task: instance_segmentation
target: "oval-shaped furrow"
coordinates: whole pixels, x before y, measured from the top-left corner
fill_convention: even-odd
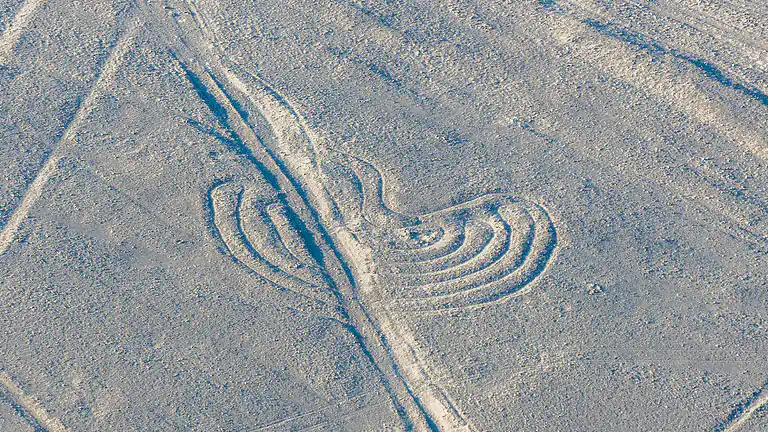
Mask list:
[[[510,250],[510,241],[513,234],[509,225],[501,215],[495,214],[486,220],[493,230],[493,236],[490,242],[476,255],[462,264],[441,271],[429,273],[407,275],[403,275],[399,280],[402,284],[412,286],[431,285],[452,280],[456,280],[479,272],[492,265],[504,256]]]
[[[464,225],[456,222],[442,228],[444,234],[438,242],[420,249],[385,249],[380,252],[385,261],[393,263],[400,263],[419,262],[438,259],[454,252],[461,247],[465,240],[465,232]]]
[[[407,263],[391,263],[391,269],[395,272],[410,274],[418,274],[438,272],[458,266],[472,259],[481,253],[483,249],[487,248],[489,243],[494,237],[492,227],[483,221],[471,219],[465,224],[465,241],[458,249],[444,256],[434,259],[419,262]]]
[[[512,259],[513,263],[504,271],[499,273],[489,281],[484,283],[476,281],[473,283],[461,285],[464,289],[449,293],[401,300],[395,302],[401,309],[416,311],[455,309],[476,306],[504,299],[519,294],[544,271],[551,258],[557,244],[557,236],[554,225],[545,210],[537,205],[531,205],[526,209],[530,219],[531,232],[528,237],[530,241],[525,242]]]
[[[240,222],[245,240],[252,245],[253,250],[262,256],[264,260],[286,274],[314,286],[327,288],[321,273],[316,265],[308,264],[300,260],[285,243],[285,235],[281,234],[280,224],[276,223],[269,209],[275,206],[279,206],[283,204],[266,202],[257,198],[247,199],[248,187],[246,189],[240,210]],[[308,261],[312,262],[310,257]]]
[[[294,257],[281,241],[280,234],[267,211],[272,202],[263,200],[249,192],[247,187],[243,193],[242,203],[240,207],[240,220],[245,238],[264,259],[287,273],[292,273],[301,267],[301,263]]]
[[[399,256],[402,258],[394,258],[390,261],[410,262],[429,261],[443,258],[448,254],[456,252],[456,250],[451,250],[447,253],[442,250],[436,254],[432,248],[439,249],[456,240],[450,234],[448,227],[456,229],[454,225],[463,225],[469,220],[481,220],[491,218],[502,203],[514,203],[516,200],[502,194],[493,194],[471,200],[467,202],[418,217],[418,225],[406,227],[399,231],[407,230],[416,231],[421,227],[430,227],[435,226],[443,228],[440,236],[426,245],[422,242],[411,246],[401,247],[397,244],[403,240],[396,238],[395,231],[389,236],[394,238],[395,247],[391,247],[392,256]],[[463,237],[462,242],[467,241]],[[401,234],[400,238],[406,237]]]
[[[213,220],[218,234],[235,260],[259,276],[278,286],[334,306],[337,302],[330,292],[285,272],[262,256],[248,240],[242,228],[240,211],[243,191],[243,186],[229,183],[217,187],[211,191],[211,198],[213,210]]]
[[[503,206],[498,209],[498,219],[505,221],[507,238],[504,243],[505,248],[497,259],[476,272],[451,279],[435,283],[428,282],[414,287],[413,294],[420,296],[436,296],[449,294],[474,288],[494,281],[513,271],[522,263],[529,251],[533,238],[534,228],[532,219],[525,210],[517,209],[513,212],[509,211],[507,206]]]

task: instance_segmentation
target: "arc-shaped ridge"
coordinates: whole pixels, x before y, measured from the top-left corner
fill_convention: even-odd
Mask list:
[[[233,182],[228,182],[213,188],[210,193],[211,208],[213,213],[212,217],[217,233],[231,255],[236,261],[259,276],[275,285],[324,304],[335,306],[335,298],[326,286],[305,281],[294,275],[292,271],[280,267],[276,264],[266,259],[261,249],[249,241],[243,226],[244,219],[242,213],[244,191],[246,187],[241,184]]]
[[[474,220],[469,220],[465,225],[465,240],[459,248],[448,254],[437,258],[414,262],[397,262],[391,264],[392,269],[398,273],[411,274],[437,273],[461,265],[473,259],[485,249],[494,238],[494,232],[492,227],[484,221]]]

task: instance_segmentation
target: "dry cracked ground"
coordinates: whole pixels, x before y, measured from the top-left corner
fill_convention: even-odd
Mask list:
[[[760,0],[328,0],[324,2],[204,0],[0,0],[0,431],[685,431],[768,431],[768,6]]]

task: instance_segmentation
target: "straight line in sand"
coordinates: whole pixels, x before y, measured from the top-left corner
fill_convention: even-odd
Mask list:
[[[6,64],[11,52],[18,42],[23,32],[37,13],[38,10],[47,0],[26,0],[19,9],[0,38],[0,65]]]
[[[6,372],[0,370],[0,392],[5,391],[14,403],[23,409],[25,414],[33,418],[43,428],[48,432],[69,432],[69,430],[63,425],[59,419],[53,416],[44,408],[39,403],[35,398],[25,393]]]
[[[578,15],[549,13],[540,15],[544,20],[555,45],[569,50],[571,55],[599,67],[602,71],[615,77],[656,98],[668,103],[677,110],[681,111],[700,124],[711,127],[760,159],[768,161],[768,141],[763,130],[740,124],[726,104],[719,103],[716,95],[707,94],[698,87],[697,82],[699,75],[692,71],[681,74],[675,61],[652,57],[644,52],[635,50],[622,41],[602,34],[582,21],[586,18],[595,17],[605,18],[593,10],[585,8],[583,2],[574,0],[566,2],[572,6],[587,11],[588,15],[583,18]]]
[[[136,33],[137,25],[132,25],[124,36],[120,37],[103,66],[90,91],[79,107],[74,117],[65,130],[60,140],[56,143],[44,164],[28,188],[21,201],[12,214],[0,233],[0,257],[4,254],[15,240],[22,223],[27,217],[31,208],[42,198],[45,186],[58,170],[58,163],[65,154],[74,137],[77,130],[84,119],[92,112],[98,91],[103,86],[114,81],[116,71],[129,47],[131,40]]]
[[[751,403],[739,413],[736,410],[737,415],[721,428],[716,429],[716,431],[729,432],[735,432],[741,428],[753,415],[758,410],[767,404],[768,404],[768,386],[766,384]]]

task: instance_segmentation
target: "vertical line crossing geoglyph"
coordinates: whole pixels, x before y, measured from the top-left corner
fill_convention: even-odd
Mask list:
[[[474,429],[430,373],[425,352],[410,332],[393,315],[404,310],[441,310],[481,306],[524,293],[549,263],[557,242],[554,226],[543,206],[504,194],[490,194],[449,208],[422,215],[406,215],[390,210],[384,199],[384,177],[372,164],[334,150],[312,129],[287,99],[255,73],[237,70],[216,48],[213,33],[192,3],[184,2],[178,15],[193,18],[158,24],[163,28],[177,28],[165,36],[187,79],[223,129],[229,134],[226,145],[255,165],[251,177],[221,180],[208,191],[204,204],[210,231],[232,259],[288,296],[298,307],[342,323],[354,335],[381,376],[406,429],[460,431]],[[249,124],[260,115],[272,139],[266,145]]]

